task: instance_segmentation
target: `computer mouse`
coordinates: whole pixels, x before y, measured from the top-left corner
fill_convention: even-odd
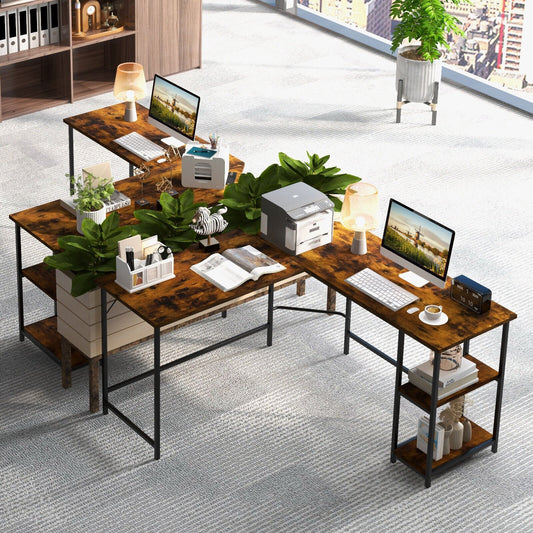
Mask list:
[[[412,307],[407,310],[407,313],[412,314],[416,312],[417,311],[419,311],[419,308],[417,307]]]

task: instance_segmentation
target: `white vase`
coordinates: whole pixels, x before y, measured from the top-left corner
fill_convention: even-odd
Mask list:
[[[87,218],[92,219],[95,223],[100,224],[106,219],[106,207],[104,204],[101,209],[96,211],[81,211],[76,208],[77,227],[77,231],[82,234],[83,234],[82,228],[82,224],[83,220]]]
[[[397,56],[396,71],[396,88],[398,88],[398,80],[403,79],[403,90],[402,99],[411,102],[429,102],[433,99],[434,93],[434,83],[441,80],[442,62],[440,59],[431,62],[408,59],[401,54],[405,51],[418,48],[418,46],[409,45],[400,49]]]
[[[450,438],[450,450],[457,450],[462,448],[463,442],[463,437],[464,427],[462,423],[458,420],[457,420],[452,423],[452,432]]]

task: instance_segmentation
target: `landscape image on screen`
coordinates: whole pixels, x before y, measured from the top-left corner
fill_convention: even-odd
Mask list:
[[[393,202],[392,204],[382,244],[388,248],[421,267],[441,277],[445,274],[448,256],[453,233],[422,216]]]
[[[150,110],[151,116],[188,137],[193,139],[197,117],[198,102],[199,98],[184,91],[163,79],[157,79],[154,86]]]

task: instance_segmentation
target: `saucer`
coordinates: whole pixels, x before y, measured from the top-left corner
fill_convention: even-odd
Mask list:
[[[426,324],[431,325],[437,326],[442,325],[448,322],[448,317],[443,311],[441,314],[439,318],[435,320],[430,320],[425,317],[425,311],[422,311],[418,316],[421,321]]]

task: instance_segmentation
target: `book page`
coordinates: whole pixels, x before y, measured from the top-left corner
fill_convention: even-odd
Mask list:
[[[236,264],[230,261],[220,254],[216,253],[211,255],[203,261],[197,264],[190,266],[192,270],[212,283],[222,290],[227,291],[232,290],[248,280],[252,278],[251,274]]]
[[[278,272],[285,269],[285,267],[249,244],[243,247],[231,249],[224,251],[222,255],[248,272],[252,275],[252,279],[257,280],[262,274]]]

